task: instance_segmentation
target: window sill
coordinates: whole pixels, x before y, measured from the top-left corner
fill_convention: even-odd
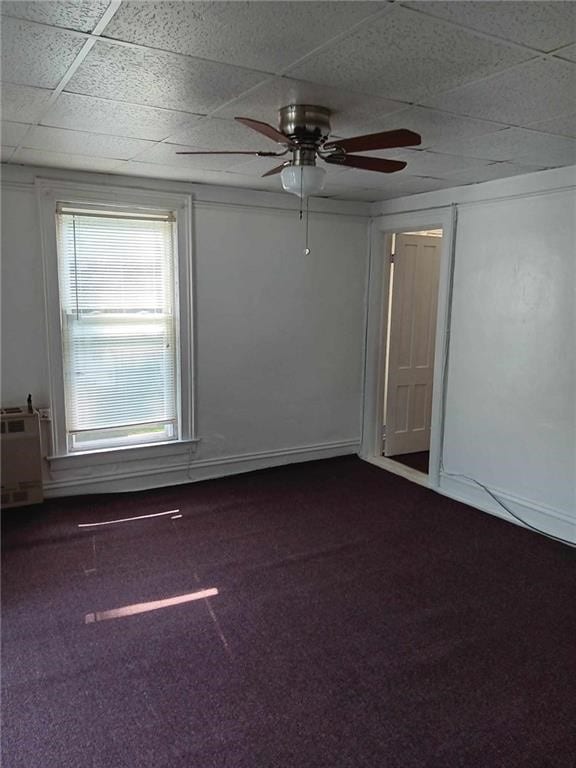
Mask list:
[[[93,451],[78,452],[60,456],[46,456],[51,471],[57,473],[64,470],[103,468],[109,465],[128,465],[132,462],[139,462],[158,459],[188,459],[196,450],[200,439],[188,439],[190,440],[172,441],[141,446],[129,446],[100,449]]]

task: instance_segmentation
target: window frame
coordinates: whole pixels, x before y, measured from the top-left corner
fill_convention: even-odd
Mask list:
[[[157,450],[163,446],[178,446],[191,441],[196,442],[195,421],[195,378],[192,234],[192,197],[188,194],[106,185],[96,185],[57,180],[37,178],[35,182],[39,209],[45,292],[45,302],[51,417],[52,457],[74,457],[105,453],[139,452],[151,448]],[[64,380],[58,268],[57,229],[56,213],[58,204],[96,206],[110,212],[128,211],[146,213],[169,211],[174,214],[176,221],[176,265],[175,270],[177,313],[177,342],[178,346],[176,380],[179,429],[179,438],[175,440],[92,449],[87,451],[69,451],[65,415]]]

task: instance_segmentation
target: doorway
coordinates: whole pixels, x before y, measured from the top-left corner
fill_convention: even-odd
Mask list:
[[[383,339],[385,364],[382,413],[383,417],[381,455],[425,475],[429,473],[435,350],[439,281],[442,246],[442,228],[393,233],[387,243],[387,260],[389,264],[386,335]]]
[[[456,208],[452,205],[437,208],[384,213],[373,220],[371,227],[367,295],[364,390],[360,457],[380,468],[427,487],[440,490],[444,422],[445,392],[447,377],[451,297],[454,265],[454,242],[456,230]],[[427,432],[429,447],[427,473],[402,462],[397,458],[407,455],[407,461],[412,462],[418,452],[400,451],[392,456],[386,456],[383,428],[387,420],[385,404],[390,388],[385,386],[389,372],[388,329],[393,324],[391,314],[392,308],[390,278],[395,282],[399,275],[396,238],[399,234],[425,236],[432,231],[441,231],[441,236],[437,240],[441,252],[436,294],[436,326],[432,338],[434,342],[433,383],[431,390],[431,412]],[[391,266],[390,253],[395,253],[396,263]]]

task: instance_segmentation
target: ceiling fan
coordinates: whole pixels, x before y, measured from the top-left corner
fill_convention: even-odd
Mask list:
[[[285,147],[282,151],[181,151],[176,154],[189,155],[250,155],[260,157],[284,157],[290,154],[290,158],[265,173],[264,177],[280,173],[284,189],[303,198],[323,190],[325,170],[315,164],[318,158],[329,164],[384,173],[392,173],[402,170],[408,163],[401,161],[358,155],[353,153],[419,145],[422,136],[409,130],[401,129],[376,133],[345,139],[338,138],[328,141],[330,133],[330,110],[324,107],[313,105],[292,104],[281,108],[279,112],[279,129],[266,123],[246,117],[235,117],[236,121]]]

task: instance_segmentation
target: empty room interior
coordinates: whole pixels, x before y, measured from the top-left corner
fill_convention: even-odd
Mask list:
[[[1,185],[2,765],[12,768],[576,768],[576,3],[559,0],[294,1],[1,0]]]

